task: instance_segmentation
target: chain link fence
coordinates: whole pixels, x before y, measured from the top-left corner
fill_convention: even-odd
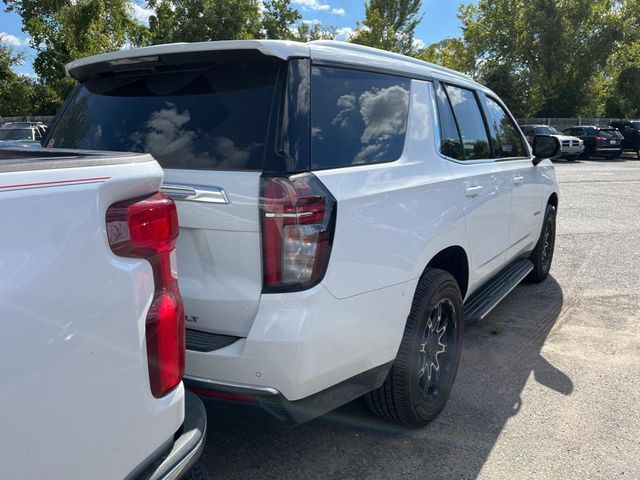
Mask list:
[[[52,116],[15,116],[13,117],[0,117],[0,126],[8,122],[28,121],[35,122],[42,122],[46,124],[50,124],[54,117]]]
[[[620,119],[616,118],[583,118],[579,117],[577,118],[525,118],[517,119],[519,125],[549,125],[554,127],[561,131],[567,128],[580,125],[594,125],[601,128],[609,126],[610,122]]]

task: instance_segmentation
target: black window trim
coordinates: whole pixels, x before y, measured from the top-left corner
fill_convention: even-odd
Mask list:
[[[483,110],[478,101],[477,91],[473,88],[447,81],[433,79],[435,89],[442,88],[446,96],[449,103],[456,126],[458,130],[458,134],[462,144],[462,139],[459,124],[452,105],[449,98],[448,93],[445,87],[446,85],[471,91],[474,95],[483,118],[484,125],[488,140],[490,143],[490,138]],[[475,165],[495,162],[499,159],[488,158],[486,159],[475,159],[465,160],[455,159],[444,154],[440,150],[440,145],[437,145],[436,151],[443,159],[463,165]],[[438,120],[440,141],[442,137],[442,126],[440,120],[440,107],[437,98],[435,102],[437,110],[436,113]],[[436,90],[433,94],[437,95]]]
[[[486,98],[490,99],[499,105],[503,110],[512,123],[515,126],[525,150],[529,150],[528,143],[524,137],[522,130],[513,116],[509,110],[503,102],[495,96],[487,93],[481,92]],[[530,155],[528,156],[502,157],[494,159],[496,162],[515,161],[527,160],[531,160],[531,153],[529,149]],[[481,102],[481,106],[484,111],[485,106],[485,102]],[[489,135],[490,140],[492,135]]]

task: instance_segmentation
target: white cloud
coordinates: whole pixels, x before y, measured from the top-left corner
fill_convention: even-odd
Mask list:
[[[350,38],[355,32],[354,28],[348,27],[343,27],[338,29],[337,28],[335,40],[346,41],[348,41]]]
[[[309,19],[311,20],[306,19],[304,20],[302,20],[301,23],[309,24],[310,25],[314,25],[318,24],[318,25],[322,24],[322,21],[318,19]]]
[[[20,38],[11,34],[3,32],[0,32],[0,41],[10,46],[17,47],[24,47],[29,46],[30,41],[30,37]]]
[[[345,9],[343,8],[332,8],[331,12],[332,14],[341,15],[341,16],[345,15]]]
[[[326,11],[331,9],[330,5],[322,2],[321,0],[292,0],[291,3],[296,4],[301,6],[303,10],[313,10]]]
[[[414,38],[413,41],[413,48],[417,50],[421,50],[425,48],[426,45],[424,41],[420,39],[416,38]]]
[[[149,8],[145,8],[134,2],[130,2],[130,6],[133,17],[139,21],[144,24],[148,24],[149,17],[155,13],[153,9]]]

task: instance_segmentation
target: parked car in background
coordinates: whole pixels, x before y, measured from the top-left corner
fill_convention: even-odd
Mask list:
[[[594,156],[604,157],[610,159],[616,158],[620,156],[622,152],[622,137],[614,128],[600,128],[596,126],[574,126],[564,130],[563,134],[574,136],[580,138],[584,143],[584,152],[582,157],[587,158]]]
[[[547,159],[559,151],[557,138],[537,136],[532,153],[509,111],[495,94],[463,74],[404,56],[352,44],[328,41],[306,43],[257,40],[163,45],[84,58],[67,65],[67,72],[80,82],[45,141],[51,146],[151,152],[166,170],[163,191],[177,200],[180,222],[178,261],[187,322],[187,383],[202,396],[264,410],[281,421],[303,422],[365,394],[372,411],[390,420],[414,427],[425,425],[444,407],[452,388],[461,353],[464,321],[479,321],[524,278],[540,282],[547,277],[552,260],[558,195],[553,164]]]
[[[163,171],[150,155],[26,149],[16,150],[0,149],[0,217],[3,221],[0,242],[0,419],[4,439],[0,453],[2,479],[82,480],[87,479],[173,479],[181,476],[199,456],[205,439],[206,417],[201,400],[185,391],[181,381],[184,367],[184,314],[175,272],[174,252],[178,226],[174,201],[159,193]]]
[[[46,132],[46,126],[40,122],[7,122],[0,127],[0,147],[9,147],[26,146],[31,147],[36,146],[40,146],[40,143]]]
[[[584,144],[582,140],[576,137],[565,135],[554,127],[547,125],[522,125],[521,128],[531,146],[533,143],[534,137],[538,135],[544,135],[556,137],[560,142],[561,147],[558,157],[564,158],[569,161],[573,161],[584,152]]]
[[[623,120],[611,122],[610,126],[618,130],[624,137],[622,148],[626,151],[633,151],[638,157],[640,160],[640,120]]]

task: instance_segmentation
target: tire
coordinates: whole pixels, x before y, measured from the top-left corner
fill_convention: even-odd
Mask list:
[[[463,338],[463,309],[462,298],[458,284],[451,274],[441,269],[428,269],[419,281],[398,354],[389,374],[383,385],[365,396],[369,408],[376,414],[384,418],[409,427],[422,427],[435,418],[445,405],[450,395],[459,364]]]
[[[568,162],[574,162],[576,160],[576,156],[566,156],[565,159]]]
[[[638,160],[640,160],[640,146],[638,146],[635,152]]]
[[[534,265],[534,268],[524,280],[534,283],[539,283],[543,281],[547,278],[552,262],[555,244],[556,220],[556,207],[548,203],[546,209],[541,234],[534,250],[529,258]]]

